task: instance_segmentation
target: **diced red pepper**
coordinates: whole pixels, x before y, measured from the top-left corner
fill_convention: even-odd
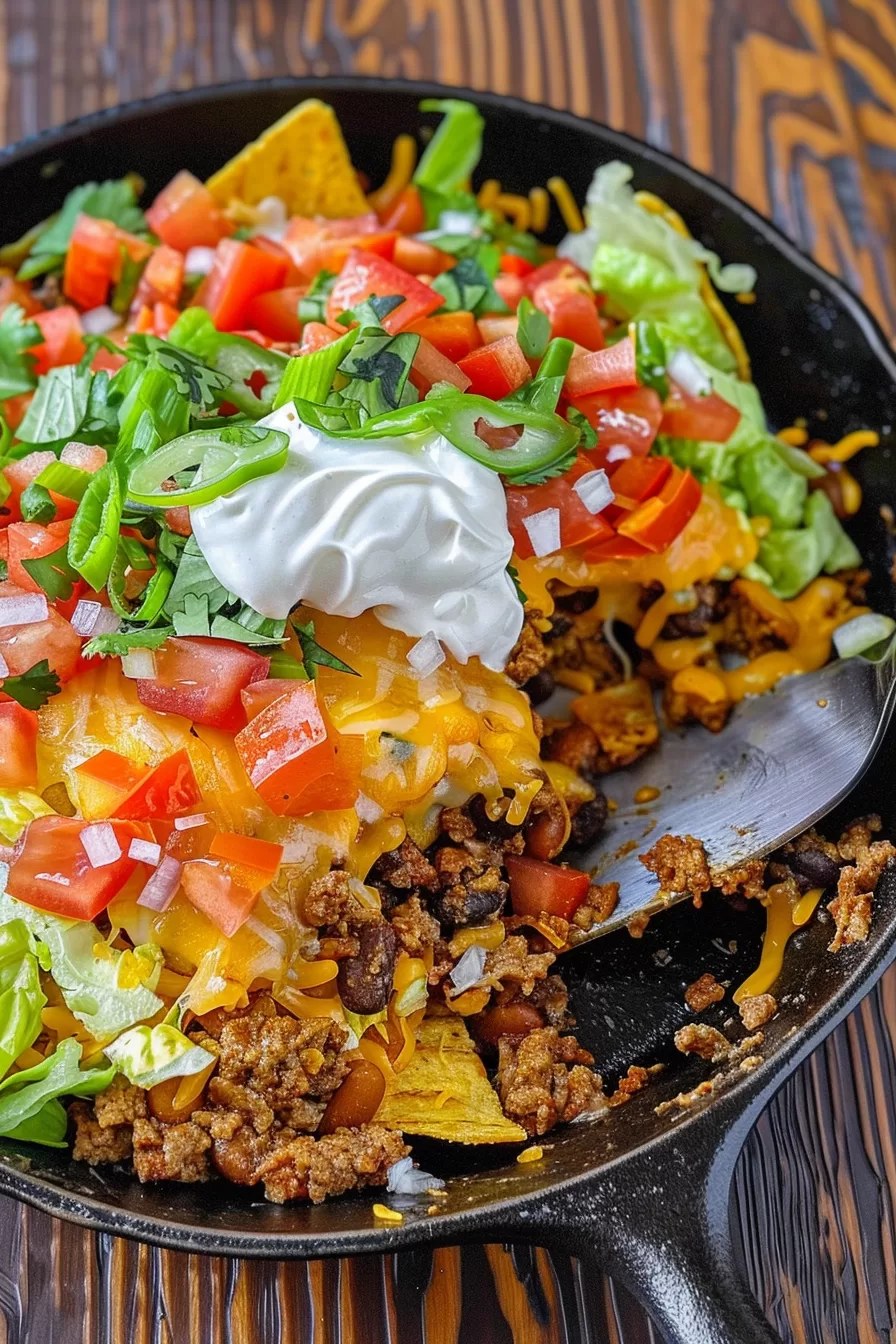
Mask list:
[[[302,324],[298,315],[299,300],[307,292],[307,285],[299,285],[268,291],[251,300],[246,309],[245,316],[247,322],[271,340],[282,342],[299,342],[302,337]]]
[[[505,863],[510,881],[510,898],[514,914],[535,917],[546,914],[569,920],[585,899],[591,880],[587,873],[522,855],[506,854]]]
[[[534,305],[550,319],[552,337],[569,339],[586,350],[597,351],[604,347],[604,335],[591,287],[584,287],[580,280],[560,278],[543,282],[535,287],[532,298]]]
[[[163,760],[146,774],[117,806],[112,814],[116,817],[137,821],[155,819],[167,819],[190,813],[201,801],[201,793],[193,771],[188,752],[183,748]]]
[[[33,319],[40,328],[44,339],[30,349],[36,360],[34,372],[39,375],[46,373],[50,368],[77,363],[83,356],[85,352],[80,315],[72,305],[61,305],[56,308],[40,312],[34,315]]]
[[[202,282],[193,302],[207,309],[216,327],[223,331],[234,331],[243,326],[246,310],[252,299],[261,294],[281,287],[288,267],[286,261],[247,243],[226,238],[218,244],[212,269]]]
[[[699,506],[702,492],[699,484],[691,472],[673,468],[671,476],[659,494],[648,499],[617,524],[619,534],[637,542],[654,553],[664,551],[682,531]]]
[[[456,363],[483,343],[474,315],[465,309],[454,312],[434,315],[420,320],[410,325],[407,329],[419,334],[427,340],[442,354],[452,361]]]
[[[401,295],[405,301],[384,317],[382,325],[391,335],[399,332],[420,319],[428,316],[443,304],[443,297],[413,276],[383,258],[356,248],[351,253],[329,296],[327,308],[327,322],[337,322],[341,314],[373,296],[384,297]]]
[[[462,392],[468,390],[471,380],[455,363],[447,358],[422,336],[409,375],[410,381],[423,398],[433,385],[439,382],[450,383]]]
[[[249,917],[257,899],[257,894],[236,880],[228,873],[224,864],[218,861],[203,858],[188,861],[184,864],[181,880],[184,892],[190,902],[199,910],[227,937],[232,937]]]
[[[618,388],[633,387],[637,385],[635,350],[631,337],[625,337],[614,345],[587,353],[575,353],[571,359],[564,384],[564,393],[572,400],[592,394]]]
[[[243,645],[224,640],[194,637],[171,637],[155,655],[155,678],[136,680],[138,698],[148,707],[164,713],[180,714],[198,724],[234,730],[244,726],[246,719],[239,692],[253,682],[266,678],[271,660],[255,653]]]
[[[34,789],[37,783],[37,770],[36,747],[38,722],[36,713],[23,707],[13,700],[0,703],[0,789]]]
[[[506,396],[531,379],[532,373],[528,362],[514,335],[507,335],[472,352],[459,362],[459,367],[471,380],[471,392],[496,400]]]
[[[215,247],[221,239],[230,235],[235,227],[219,209],[209,189],[190,172],[182,169],[159,194],[145,213],[151,229],[162,241],[184,253],[194,246]]]
[[[629,456],[642,456],[648,453],[657,435],[663,413],[660,398],[654,389],[640,386],[593,394],[573,401],[572,405],[584,415],[597,432],[599,445],[591,453],[600,466],[622,461]]]

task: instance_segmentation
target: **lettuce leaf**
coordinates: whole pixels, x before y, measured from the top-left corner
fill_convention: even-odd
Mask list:
[[[0,1135],[60,1147],[60,1106],[49,1106],[61,1096],[92,1096],[108,1087],[116,1073],[116,1065],[84,1070],[80,1068],[82,1048],[72,1037],[61,1041],[54,1052],[34,1067],[11,1075],[0,1083]]]
[[[131,1028],[106,1047],[105,1053],[130,1082],[145,1089],[172,1078],[197,1073],[212,1063],[215,1057],[211,1053],[195,1043],[170,1022],[164,1022],[151,1027],[145,1024]]]
[[[41,1012],[47,1001],[40,984],[37,950],[34,938],[21,920],[16,920],[0,928],[0,1077],[4,1076],[11,1065],[25,1049],[33,1044],[41,1030]]]
[[[53,811],[37,793],[27,789],[0,789],[0,840],[13,844],[26,825],[36,817],[50,815]]]
[[[823,570],[829,573],[860,564],[860,554],[836,517],[830,500],[824,491],[810,492],[804,508],[803,527],[773,530],[761,542],[757,559],[760,566],[771,576],[773,593],[785,600],[794,597]]]
[[[738,457],[737,474],[739,484],[748,501],[750,516],[767,516],[775,528],[796,528],[802,519],[807,497],[808,486],[806,478],[791,469],[777,454],[769,441],[765,441]]]
[[[164,1005],[154,992],[162,967],[161,949],[151,945],[137,946],[132,955],[141,959],[145,966],[142,984],[123,986],[119,983],[124,953],[116,949],[106,947],[100,956],[93,949],[103,939],[91,922],[72,921],[38,910],[9,896],[5,890],[6,868],[2,865],[3,890],[0,894],[0,928],[14,921],[21,921],[37,940],[41,965],[50,971],[68,1007],[94,1037],[101,1040],[112,1038],[136,1023],[154,1016]]]

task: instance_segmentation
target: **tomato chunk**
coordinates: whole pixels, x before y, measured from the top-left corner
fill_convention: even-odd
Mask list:
[[[534,264],[519,254],[506,252],[500,257],[499,268],[502,273],[523,278],[533,273],[536,269]]]
[[[740,419],[740,412],[716,393],[712,392],[704,396],[693,396],[674,383],[663,406],[662,432],[672,437],[685,438],[724,443],[730,438]]]
[[[576,354],[571,359],[564,384],[564,392],[571,399],[616,388],[633,387],[637,385],[635,351],[631,337],[625,337],[614,345],[586,353]]]
[[[474,315],[466,309],[451,313],[439,314],[422,319],[410,325],[407,329],[420,335],[430,342],[440,353],[455,363],[483,343]]]
[[[55,455],[50,451],[38,451],[29,454],[22,458],[8,463],[2,468],[2,473],[11,491],[3,503],[8,512],[5,516],[7,521],[21,520],[20,502],[22,494],[41,472],[55,460]]]
[[[296,285],[269,291],[257,296],[246,306],[245,319],[250,326],[258,330],[271,340],[286,342],[299,342],[302,337],[302,324],[298,315],[299,300],[306,291],[306,285]]]
[[[581,280],[560,278],[543,282],[535,287],[532,297],[533,304],[550,319],[552,337],[569,339],[586,350],[597,351],[604,347],[604,336],[593,293]]]
[[[249,917],[258,896],[232,877],[221,863],[207,859],[195,859],[184,864],[181,880],[184,892],[191,903],[211,920],[225,936],[232,937]]]
[[[587,458],[581,455],[573,470],[562,477],[552,479],[539,486],[523,487],[507,487],[506,494],[508,527],[513,538],[515,552],[522,559],[531,558],[535,553],[531,538],[525,524],[534,515],[549,509],[557,509],[560,543],[563,548],[610,537],[614,530],[603,513],[592,514],[574,487],[576,481],[595,469]]]
[[[98,824],[78,819],[53,815],[36,818],[28,824],[9,870],[7,889],[10,895],[40,909],[69,918],[91,921],[104,909],[133,873],[137,863],[126,854],[131,840],[137,833],[136,828],[128,822],[105,822],[99,824],[111,826],[119,851],[118,859],[99,867],[92,867],[82,840],[83,833],[89,826]]]
[[[452,268],[455,264],[454,257],[423,241],[400,234],[395,241],[393,257],[395,264],[412,274],[434,276]]]
[[[325,324],[317,322],[309,322],[303,327],[299,353],[302,354],[316,351],[330,344],[338,338],[337,333]]]
[[[658,433],[663,414],[662,404],[656,391],[652,388],[634,387],[596,393],[573,401],[573,406],[582,413],[597,432],[598,438],[597,452],[600,465],[620,461],[631,456],[642,456],[648,453]]]
[[[563,867],[526,856],[507,854],[504,861],[510,880],[510,896],[514,914],[538,917],[542,912],[569,920],[586,897],[591,880],[588,874],[572,868]]]
[[[45,374],[50,368],[77,363],[83,357],[85,350],[80,316],[73,306],[66,304],[35,314],[33,319],[41,330],[44,340],[30,349],[36,360],[34,370],[37,375]]]
[[[288,268],[288,261],[247,243],[225,238],[217,245],[215,261],[209,274],[204,278],[193,302],[207,309],[218,330],[233,331],[244,325],[244,316],[249,303],[259,294],[282,287]]]
[[[152,230],[165,243],[183,253],[195,246],[216,246],[219,241],[233,232],[234,227],[217,206],[211,192],[190,172],[182,169],[159,194],[146,212],[146,218]]]
[[[239,696],[243,688],[267,676],[270,661],[242,645],[230,641],[193,637],[172,637],[155,655],[155,677],[136,681],[137,693],[142,704],[158,711],[182,715],[201,725],[237,730],[245,724],[246,716]]]
[[[412,184],[404,188],[391,200],[386,208],[380,215],[380,220],[384,228],[398,231],[405,234],[420,233],[425,227],[425,213],[419,189]]]
[[[179,300],[184,278],[184,254],[167,244],[162,243],[151,255],[140,278],[134,301],[134,306],[147,305],[151,307],[159,303],[176,305]]]
[[[25,709],[15,701],[0,702],[0,788],[13,789],[35,788],[37,781],[37,769],[36,748],[38,722],[36,712]]]
[[[45,658],[63,683],[75,674],[81,651],[81,639],[64,618],[50,605],[46,619],[29,624],[0,626],[0,652],[12,676],[23,675]],[[17,597],[25,595],[25,590],[10,582],[4,580],[0,585],[0,597]]]
[[[121,803],[149,772],[145,768],[135,765],[130,759],[111,750],[105,749],[75,767],[73,772],[76,792],[75,801],[83,817],[91,820],[112,817]]]
[[[415,277],[379,256],[354,248],[349,254],[348,259],[329,296],[327,307],[327,322],[336,322],[342,313],[354,307],[372,296],[385,297],[399,295],[405,300],[384,317],[382,325],[388,332],[395,334],[421,318],[427,317],[443,304],[443,297]]]
[[[477,349],[460,361],[458,366],[471,380],[470,391],[497,401],[515,390],[531,379],[532,373],[528,362],[514,335],[507,335],[500,339]]]
[[[105,303],[111,286],[121,277],[124,252],[134,261],[143,260],[153,250],[149,244],[119,228],[110,221],[81,214],[76,219],[65,261],[63,276],[63,293],[84,309],[91,309]]]
[[[471,380],[455,363],[446,357],[431,344],[425,337],[421,337],[419,346],[413,361],[409,376],[411,383],[423,397],[437,382],[448,382],[463,392],[470,386]]]
[[[167,819],[187,814],[200,803],[202,796],[186,749],[181,749],[144,774],[116,807],[112,815],[119,818],[132,820]]]

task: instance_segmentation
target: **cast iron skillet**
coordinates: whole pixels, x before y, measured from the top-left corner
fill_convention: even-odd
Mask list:
[[[832,927],[815,921],[792,941],[776,994],[784,1009],[766,1030],[765,1061],[674,1122],[654,1115],[654,1105],[705,1078],[708,1066],[684,1060],[669,1047],[673,1030],[687,1019],[682,989],[706,969],[735,984],[756,964],[763,916],[757,908],[738,914],[720,902],[698,912],[680,906],[652,924],[640,942],[623,935],[589,946],[565,961],[581,1036],[609,1080],[632,1063],[667,1062],[666,1073],[608,1121],[551,1134],[544,1162],[518,1167],[512,1153],[417,1148],[425,1165],[451,1177],[442,1215],[409,1210],[401,1227],[375,1227],[367,1198],[347,1198],[319,1207],[272,1205],[225,1183],[189,1187],[141,1185],[117,1172],[75,1164],[63,1153],[5,1143],[0,1148],[0,1189],[82,1225],[187,1251],[262,1257],[312,1257],[391,1251],[421,1243],[523,1239],[594,1257],[633,1288],[670,1340],[696,1344],[775,1339],[733,1264],[728,1218],[729,1181],[736,1158],[754,1118],[787,1076],[858,1001],[892,960],[896,925],[896,882],[888,876],[880,884],[869,941],[834,957],[825,953]],[[771,418],[781,426],[800,413],[827,439],[866,424],[882,430],[883,445],[858,459],[866,500],[854,533],[876,572],[875,606],[893,607],[887,576],[892,545],[878,511],[892,496],[892,427],[896,422],[896,364],[882,332],[859,300],[729,192],[672,158],[603,126],[510,99],[468,92],[488,121],[480,176],[498,176],[510,191],[523,191],[561,172],[581,201],[596,164],[618,155],[635,164],[637,185],[660,193],[724,259],[754,262],[759,274],[758,303],[735,308]],[[330,81],[283,79],[167,95],[94,115],[5,151],[0,158],[4,239],[11,239],[59,206],[65,192],[82,181],[138,171],[146,177],[149,199],[182,166],[204,177],[303,97],[319,93],[336,107],[356,162],[376,181],[384,177],[394,136],[433,121],[417,112],[419,98],[458,93],[431,85],[344,77]],[[893,739],[842,814],[882,810],[889,834],[896,832],[896,804],[887,785]],[[731,1008],[721,1004],[713,1020],[721,1026]]]

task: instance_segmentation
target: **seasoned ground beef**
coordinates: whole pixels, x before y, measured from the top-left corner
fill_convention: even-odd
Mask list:
[[[748,899],[760,899],[766,895],[765,879],[766,863],[765,859],[754,859],[724,870],[713,870],[711,875],[713,884],[726,896],[738,896]]]
[[[827,907],[836,921],[836,932],[828,950],[839,951],[841,947],[863,941],[867,938],[870,928],[873,893],[881,874],[896,856],[896,848],[888,841],[872,841],[872,835],[881,829],[880,817],[870,816],[853,823],[841,837],[837,846],[839,856],[848,863],[840,870],[837,886],[837,896]]]
[[[312,882],[302,907],[305,922],[316,927],[336,924],[344,918],[350,906],[354,903],[351,890],[349,873],[338,870],[333,870]]]
[[[135,1172],[141,1182],[168,1180],[187,1183],[206,1181],[209,1176],[208,1151],[213,1143],[209,1134],[192,1120],[180,1124],[168,1125],[152,1119],[136,1119],[133,1128],[133,1163]]]
[[[527,995],[532,993],[536,980],[543,979],[556,959],[554,952],[531,953],[526,938],[520,935],[510,935],[501,944],[487,954],[483,977],[483,981],[498,988],[508,984],[516,984],[520,986],[522,993]]]
[[[715,1028],[703,1023],[688,1023],[675,1033],[674,1042],[676,1049],[685,1054],[696,1054],[707,1060],[713,1060],[726,1055],[729,1049],[729,1043],[726,1037]]]
[[[423,906],[419,896],[414,895],[407,901],[393,908],[389,917],[393,929],[403,950],[413,957],[421,957],[427,949],[432,948],[440,934],[440,924]]]
[[[616,1090],[608,1099],[608,1105],[612,1108],[627,1104],[633,1096],[646,1087],[649,1081],[649,1075],[648,1070],[640,1066],[630,1066],[625,1075],[620,1078]]]
[[[94,1107],[97,1122],[103,1128],[133,1124],[136,1119],[146,1117],[146,1094],[143,1088],[132,1085],[120,1074],[114,1079],[110,1086],[96,1097]]]
[[[267,1198],[275,1204],[308,1197],[314,1204],[352,1189],[385,1185],[389,1168],[411,1152],[399,1133],[374,1124],[352,1129],[341,1128],[317,1140],[304,1137],[276,1144],[258,1168],[258,1178],[263,1182]]]
[[[531,1136],[544,1135],[559,1122],[567,1122],[591,1107],[600,1092],[599,1080],[590,1067],[594,1058],[580,1047],[573,1036],[561,1037],[553,1026],[534,1030],[521,1040],[503,1036],[499,1042],[499,1057],[496,1085],[506,1115],[524,1127]]]
[[[410,838],[406,838],[397,849],[383,854],[378,860],[374,868],[374,874],[391,887],[403,892],[419,888],[435,890],[439,887],[438,876],[432,865]]]
[[[531,610],[526,612],[525,621],[519,637],[505,668],[506,675],[519,686],[531,680],[547,663],[550,656],[543,636],[534,623],[540,618],[541,612]]]
[[[588,780],[611,771],[613,767],[609,757],[603,751],[594,730],[580,720],[573,720],[548,735],[543,742],[542,751],[543,758],[556,761],[574,770]]]
[[[711,626],[723,618],[728,604],[728,586],[717,581],[697,582],[694,587],[696,604],[690,611],[677,613],[668,618],[661,633],[663,638],[670,639],[702,637],[707,634]]]
[[[488,853],[483,857],[475,857],[466,846],[459,848],[447,845],[436,852],[435,865],[441,890],[430,904],[441,923],[452,927],[481,924],[503,908],[509,888],[503,874],[501,863],[490,863]]]
[[[259,1094],[275,1113],[287,1109],[300,1097],[328,1098],[343,1079],[349,1068],[340,1055],[346,1039],[345,1030],[329,1018],[296,1019],[287,1015],[268,1016],[262,1011],[227,1020],[220,1031],[218,1078],[242,1084]]]
[[[659,880],[661,897],[684,893],[692,895],[696,907],[702,903],[702,897],[712,886],[705,850],[702,842],[689,835],[683,836],[666,835],[661,837],[646,854],[640,856],[640,860]]]
[[[568,991],[561,977],[556,974],[551,974],[542,979],[536,980],[528,997],[530,1004],[540,1010],[548,1024],[560,1031],[566,1030],[575,1023],[568,1009]]]
[[[132,1127],[131,1123],[103,1126],[97,1119],[93,1108],[85,1101],[78,1100],[71,1104],[68,1111],[70,1121],[74,1124],[73,1156],[75,1160],[84,1161],[94,1165],[124,1161],[130,1158],[132,1153]]]
[[[607,920],[615,910],[619,900],[619,884],[615,882],[603,884],[592,883],[584,901],[574,914],[572,922],[578,928],[586,930]]]
[[[777,1002],[771,994],[766,993],[745,998],[739,1004],[739,1011],[742,1023],[748,1031],[753,1031],[762,1026],[772,1018],[777,1011]]]
[[[706,973],[686,988],[684,996],[687,1006],[694,1012],[701,1012],[711,1005],[722,1000],[725,994],[725,990],[710,973]]]

